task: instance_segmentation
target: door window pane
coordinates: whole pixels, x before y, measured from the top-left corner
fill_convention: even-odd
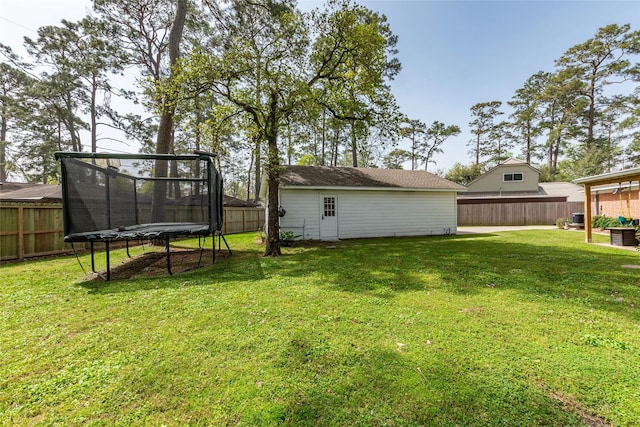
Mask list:
[[[336,216],[336,202],[335,197],[324,197],[324,216],[327,217],[332,217]]]

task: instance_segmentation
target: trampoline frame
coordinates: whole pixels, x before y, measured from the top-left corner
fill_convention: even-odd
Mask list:
[[[91,266],[93,272],[101,276],[95,269],[95,242],[105,242],[106,262],[106,276],[105,280],[109,281],[111,276],[110,265],[110,242],[125,241],[128,257],[129,255],[129,240],[164,239],[168,273],[172,276],[170,242],[171,238],[199,236],[200,256],[197,267],[199,267],[204,247],[200,245],[200,237],[212,236],[212,259],[211,264],[215,264],[215,237],[218,237],[218,251],[223,240],[230,256],[232,252],[222,232],[223,214],[222,177],[213,166],[212,158],[214,154],[198,151],[191,155],[157,154],[123,154],[101,153],[55,152],[55,158],[61,162],[64,235],[64,242],[90,242]],[[93,169],[111,177],[124,177],[133,181],[134,187],[133,191],[135,224],[113,227],[111,217],[109,179],[105,179],[106,220],[109,228],[105,229],[71,233],[73,212],[71,206],[66,161],[71,162],[82,162],[84,168]],[[138,179],[146,181],[165,181],[169,183],[179,181],[192,181],[206,184],[207,194],[207,222],[164,222],[139,224],[137,192],[135,186]],[[108,166],[104,168],[88,162],[85,159],[172,160],[184,161],[193,160],[206,162],[207,169],[205,178],[155,177],[136,177],[113,170]],[[216,206],[212,205],[212,197],[216,197]]]

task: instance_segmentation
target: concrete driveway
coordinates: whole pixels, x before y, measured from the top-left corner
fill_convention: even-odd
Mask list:
[[[464,234],[481,234],[499,232],[506,231],[529,230],[550,230],[557,229],[557,227],[552,225],[535,225],[531,226],[457,226],[457,234],[461,235]]]

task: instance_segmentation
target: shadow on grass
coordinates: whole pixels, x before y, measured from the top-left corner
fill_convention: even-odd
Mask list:
[[[234,250],[233,256],[221,256],[217,254],[215,263],[211,264],[210,256],[203,258],[202,264],[198,269],[191,265],[179,264],[172,265],[172,270],[175,274],[170,275],[166,269],[166,259],[163,254],[148,254],[149,262],[160,262],[159,271],[149,277],[132,277],[118,278],[117,273],[112,280],[106,281],[98,277],[90,277],[79,285],[87,289],[93,294],[106,294],[142,291],[156,289],[174,289],[192,286],[209,286],[228,282],[254,280],[259,280],[264,277],[261,266],[260,259],[255,252]],[[124,269],[128,271],[132,267],[124,265]]]
[[[640,305],[640,270],[621,267],[640,264],[640,253],[585,244],[577,237],[551,231],[529,231],[532,243],[523,243],[523,238],[488,234],[441,237],[385,239],[350,241],[336,245],[333,249],[315,248],[306,253],[292,256],[297,262],[289,261],[280,265],[277,274],[284,276],[302,277],[314,271],[325,279],[323,284],[347,292],[365,292],[378,291],[375,295],[392,297],[398,292],[436,289],[463,295],[509,289],[533,297],[568,298],[611,311],[630,313],[630,309]]]
[[[216,264],[175,275],[110,281],[88,281],[80,284],[95,293],[113,293],[178,287],[219,285],[231,282],[256,282],[276,278],[292,284],[311,283],[347,292],[360,293],[376,292],[376,296],[392,298],[399,292],[417,291],[435,289],[463,295],[490,291],[494,289],[510,289],[526,294],[556,298],[574,298],[607,310],[628,312],[630,304],[640,306],[640,270],[620,267],[626,264],[640,264],[640,254],[630,251],[620,251],[582,243],[581,238],[553,231],[529,231],[524,234],[487,234],[410,238],[364,239],[284,249],[284,256],[276,258],[264,258],[256,251],[235,251],[233,256],[219,260]],[[531,233],[530,243],[526,243],[526,233]]]

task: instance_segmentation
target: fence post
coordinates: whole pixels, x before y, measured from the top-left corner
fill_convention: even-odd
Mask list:
[[[18,240],[17,245],[18,259],[23,261],[24,257],[24,214],[23,207],[19,205],[18,210]]]

